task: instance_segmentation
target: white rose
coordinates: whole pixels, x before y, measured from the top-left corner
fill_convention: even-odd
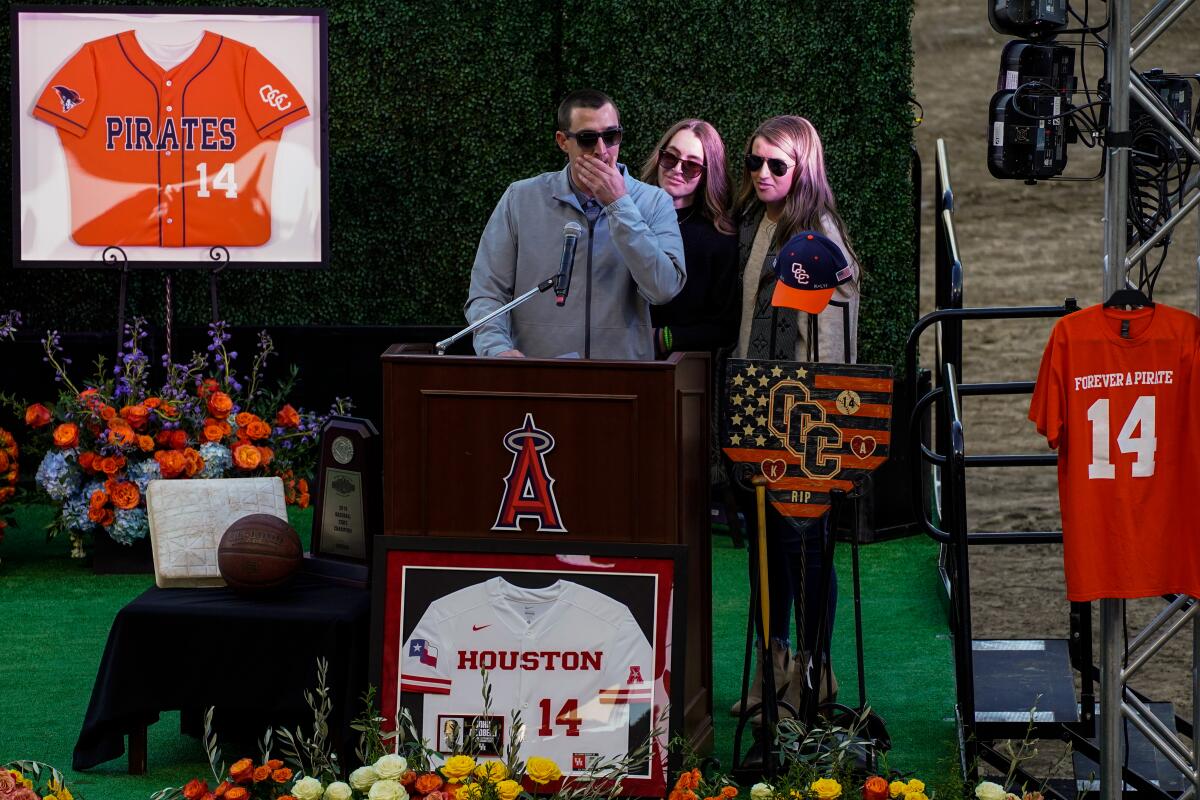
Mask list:
[[[379,778],[388,779],[395,779],[400,777],[408,769],[407,761],[404,757],[393,754],[387,754],[378,759],[374,764],[374,768]]]
[[[344,782],[336,781],[326,787],[322,800],[350,800],[353,792],[351,786]]]
[[[380,777],[373,766],[363,766],[353,771],[349,777],[349,783],[354,789],[365,793]]]
[[[369,791],[368,796],[369,800],[407,800],[408,796],[406,791],[399,782],[389,779],[381,779],[372,785]]]
[[[755,784],[750,791],[751,800],[771,800],[774,796],[774,792],[771,786],[761,782]]]
[[[319,780],[312,777],[304,777],[295,783],[291,790],[291,794],[299,800],[319,800],[323,792],[323,787]]]
[[[978,800],[1004,800],[1006,793],[1003,787],[993,782],[987,781],[983,781],[975,788],[975,795]]]

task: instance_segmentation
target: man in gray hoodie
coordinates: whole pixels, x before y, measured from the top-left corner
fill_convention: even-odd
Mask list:
[[[569,159],[566,168],[510,184],[481,234],[464,314],[472,323],[556,273],[563,247],[564,225],[574,220],[581,229],[569,293],[563,306],[557,306],[552,292],[542,292],[508,314],[501,316],[474,332],[474,350],[481,356],[553,357],[574,353],[586,358],[653,360],[654,350],[649,304],[663,305],[682,290],[686,276],[682,242],[673,203],[665,191],[638,181],[617,160],[622,133],[618,110],[607,95],[593,90],[579,90],[566,96],[558,108],[556,142]]]

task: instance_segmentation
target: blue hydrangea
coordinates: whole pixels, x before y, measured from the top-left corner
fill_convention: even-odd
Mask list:
[[[115,510],[115,519],[109,530],[109,535],[117,542],[126,545],[131,545],[135,540],[145,538],[148,534],[148,518],[145,509],[140,508],[128,509],[130,510],[120,509]]]
[[[204,461],[204,467],[196,477],[206,479],[223,478],[233,465],[231,450],[225,446],[215,442],[209,442],[200,446],[199,452]]]
[[[68,454],[74,456],[74,451],[50,451],[45,455],[36,473],[37,484],[56,502],[62,502],[68,499],[78,488],[83,474],[74,461],[67,458]]]
[[[145,496],[150,481],[161,478],[161,469],[159,463],[153,458],[129,464],[126,470],[128,478],[136,485],[141,493]]]
[[[63,520],[69,529],[82,534],[96,531],[98,527],[88,516],[90,498],[94,491],[103,489],[103,484],[97,480],[84,485],[63,504],[62,509]]]

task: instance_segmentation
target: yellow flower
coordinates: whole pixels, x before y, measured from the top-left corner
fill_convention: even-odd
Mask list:
[[[926,786],[922,781],[914,778],[909,780],[904,791],[906,793],[923,793]]]
[[[51,778],[49,782],[48,787],[57,800],[75,800],[72,794],[65,785]]]
[[[842,793],[842,788],[839,782],[830,778],[823,778],[813,782],[810,786],[810,790],[821,800],[833,800],[840,797]]]
[[[462,784],[456,796],[460,800],[481,800],[483,791],[481,785],[476,783]]]
[[[489,780],[493,782],[503,781],[508,775],[507,770],[503,762],[499,761],[487,761],[479,763],[475,768],[474,773],[476,777]]]
[[[904,800],[930,800],[925,793],[921,791],[916,791],[914,792],[909,792],[904,795]]]
[[[477,764],[471,756],[461,755],[456,755],[450,757],[442,767],[442,773],[450,783],[457,783],[470,774]]]
[[[496,786],[497,795],[502,800],[517,800],[522,790],[521,784],[511,779],[506,779],[499,782]]]
[[[542,757],[534,756],[529,759],[526,766],[526,776],[535,783],[541,785],[562,777],[562,773],[553,760]]]
[[[904,781],[892,781],[889,785],[889,798],[901,798],[907,789],[907,785]]]

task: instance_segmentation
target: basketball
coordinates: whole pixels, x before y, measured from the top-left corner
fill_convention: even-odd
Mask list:
[[[225,531],[218,546],[218,567],[221,575],[229,586],[238,592],[256,592],[277,588],[288,582],[303,560],[303,550],[299,536],[287,521],[272,515],[259,513],[242,517],[233,522]]]

